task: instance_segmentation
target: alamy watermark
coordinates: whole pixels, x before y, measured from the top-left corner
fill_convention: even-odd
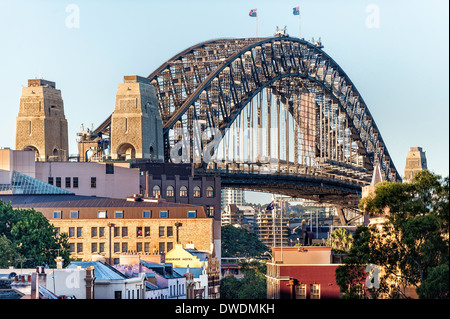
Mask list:
[[[74,4],[70,4],[66,6],[65,13],[69,13],[65,20],[65,23],[66,27],[70,29],[75,28],[80,28],[80,9],[78,5]]]
[[[365,9],[366,13],[369,13],[365,20],[365,24],[367,28],[372,29],[377,28],[375,29],[380,28],[380,9],[378,5],[374,4],[368,4]]]
[[[366,287],[370,289],[374,288],[378,288],[380,287],[379,280],[379,268],[378,266],[373,264],[368,264],[370,265],[367,265],[365,270],[368,274],[367,278],[366,279]]]

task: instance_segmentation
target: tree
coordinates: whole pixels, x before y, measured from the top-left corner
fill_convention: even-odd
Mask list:
[[[429,283],[435,278],[445,277],[441,266],[447,264],[448,269],[449,245],[449,231],[448,227],[449,209],[449,198],[448,177],[443,180],[437,175],[425,170],[418,173],[411,183],[396,183],[384,182],[377,184],[374,195],[361,199],[360,209],[371,216],[384,216],[385,220],[380,226],[374,225],[360,229],[357,241],[355,232],[354,244],[345,261],[346,265],[365,265],[371,263],[381,267],[379,292],[383,293],[392,298],[405,297],[405,293],[400,287],[414,286],[421,297],[448,295],[448,284],[445,292],[445,287],[439,287],[433,288]],[[417,289],[423,284],[423,288]]]
[[[69,249],[68,238],[66,234],[58,235],[56,229],[49,222],[42,213],[38,212],[33,209],[13,209],[9,203],[5,205],[0,199],[0,236],[5,239],[2,240],[4,247],[9,246],[11,254],[15,256],[24,257],[23,267],[32,267],[45,264],[51,266],[56,266],[54,259],[59,255],[63,258],[66,266],[70,261],[70,253]],[[1,259],[6,258],[6,254],[0,251]],[[19,265],[16,261],[15,266]]]
[[[336,228],[332,233],[330,237],[329,242],[328,244],[331,246],[333,250],[339,253],[344,253],[350,250],[353,240],[352,234],[349,232],[344,228]]]
[[[262,255],[269,248],[259,240],[255,234],[251,233],[245,229],[233,227],[232,225],[222,226],[222,257],[256,257]]]
[[[254,260],[253,261],[241,263],[241,270],[244,274],[244,278],[238,279],[233,276],[227,276],[222,279],[220,283],[221,299],[265,299],[267,295],[267,287],[265,275],[266,273],[266,267],[265,263]]]
[[[19,253],[16,247],[14,247],[11,241],[4,235],[6,234],[2,234],[1,236],[0,234],[0,268],[6,268],[15,264],[16,264],[16,261],[24,257],[19,254]]]

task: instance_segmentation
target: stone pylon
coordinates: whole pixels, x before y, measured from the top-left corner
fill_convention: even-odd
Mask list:
[[[404,182],[408,183],[413,179],[416,173],[422,170],[427,170],[427,162],[425,154],[421,147],[410,147],[410,151],[407,154],[405,167],[404,172]]]
[[[143,158],[161,161],[164,159],[162,120],[159,111],[155,89],[150,83],[149,79],[138,76],[124,76],[124,83],[119,84],[116,96],[116,102],[114,112],[111,118],[111,158],[114,160],[129,160],[135,158]]]
[[[15,150],[31,150],[35,151],[37,161],[66,161],[68,158],[68,124],[65,117],[63,101],[60,90],[56,89],[55,82],[39,79],[29,79],[27,87],[23,87],[20,102],[19,112],[16,121],[16,131]]]

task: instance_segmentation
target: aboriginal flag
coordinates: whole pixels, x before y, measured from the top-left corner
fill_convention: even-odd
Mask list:
[[[300,13],[299,7],[294,7],[293,10],[293,15],[299,15]]]
[[[249,16],[252,17],[257,17],[257,9],[253,9],[249,12]]]

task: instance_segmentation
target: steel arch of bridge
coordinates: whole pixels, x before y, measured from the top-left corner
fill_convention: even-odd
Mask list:
[[[332,112],[339,113],[339,119],[344,119],[345,129],[351,133],[352,149],[356,147],[361,163],[349,163],[338,158],[336,150],[329,150],[318,133],[316,139],[316,151],[319,164],[319,175],[321,170],[325,171],[331,166],[366,171],[365,177],[360,176],[361,182],[366,183],[375,165],[379,165],[384,178],[391,181],[401,180],[379,131],[363,99],[350,79],[338,64],[319,47],[303,40],[286,36],[282,37],[238,39],[219,39],[198,44],[181,52],[163,64],[148,77],[156,88],[163,125],[166,147],[166,159],[170,160],[169,149],[180,138],[176,136],[170,137],[170,131],[179,126],[187,128],[192,136],[192,124],[196,119],[204,122],[202,129],[211,128],[219,129],[223,136],[250,101],[265,88],[269,88],[287,105],[291,104],[289,111],[293,115],[292,96],[299,96],[307,92],[314,93],[316,98],[320,97],[331,105]],[[328,130],[333,130],[329,118],[324,120],[325,108],[318,108],[317,126],[329,124]],[[335,176],[339,175],[339,168],[333,170]]]

